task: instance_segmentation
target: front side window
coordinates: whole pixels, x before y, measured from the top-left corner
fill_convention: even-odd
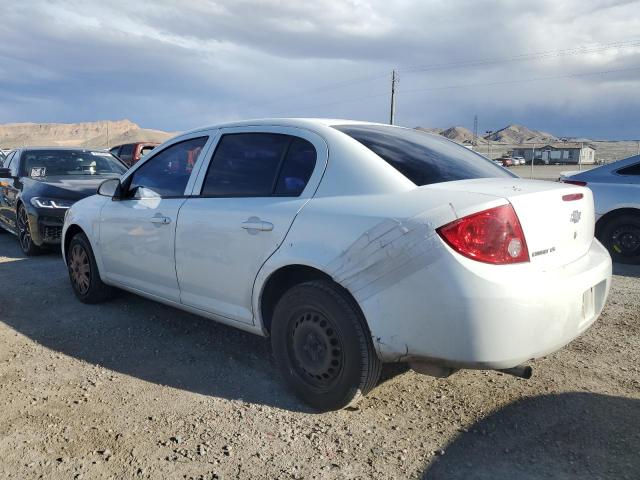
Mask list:
[[[481,178],[512,178],[517,176],[482,156],[445,138],[410,129],[381,125],[341,125],[333,127],[353,138],[375,153],[417,186],[450,181]]]
[[[103,151],[79,150],[44,150],[24,150],[21,156],[21,162],[20,175],[33,177],[66,176],[109,175],[122,175],[127,168],[110,153]]]
[[[187,140],[170,146],[164,149],[144,163],[132,176],[128,191],[137,198],[150,197],[178,197],[183,195],[194,165],[202,149],[209,138],[205,136]]]

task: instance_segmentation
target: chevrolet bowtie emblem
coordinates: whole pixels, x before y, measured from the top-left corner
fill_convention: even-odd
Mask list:
[[[578,210],[574,210],[571,215],[570,220],[573,223],[577,223],[580,221],[581,217],[581,212]]]

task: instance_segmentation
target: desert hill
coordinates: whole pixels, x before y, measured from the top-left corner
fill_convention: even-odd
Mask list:
[[[0,148],[6,149],[24,146],[83,146],[97,148],[103,148],[124,143],[140,141],[161,142],[166,140],[175,134],[157,130],[144,129],[127,119],[115,121],[101,121],[66,124],[48,123],[20,123],[0,124]]]

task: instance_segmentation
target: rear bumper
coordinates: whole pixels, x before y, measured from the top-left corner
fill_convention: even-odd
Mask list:
[[[462,260],[443,245],[440,260],[365,302],[361,306],[369,322],[379,355],[385,361],[418,361],[460,368],[509,368],[556,351],[584,332],[599,316],[605,304],[611,281],[611,258],[602,245],[595,239],[587,254],[571,264],[548,271],[536,270],[530,265],[524,265],[487,268],[467,259]],[[417,287],[423,295],[415,295]]]

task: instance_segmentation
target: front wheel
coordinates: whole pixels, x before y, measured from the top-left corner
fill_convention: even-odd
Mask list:
[[[363,317],[357,306],[343,289],[330,281],[314,281],[294,286],[283,295],[274,311],[271,335],[272,348],[276,362],[288,384],[303,401],[321,411],[341,409],[352,405],[374,388],[380,375],[381,363],[373,346],[370,334]]]
[[[23,204],[18,206],[17,214],[17,218],[16,220],[18,237],[21,249],[25,255],[30,256],[36,255],[42,252],[41,248],[34,244],[27,212]]]
[[[601,232],[600,239],[605,246],[609,251],[614,262],[629,264],[640,264],[640,215],[624,214],[616,217],[606,223]]]
[[[73,290],[76,296],[81,302],[90,304],[104,302],[113,296],[114,292],[113,288],[103,283],[100,277],[94,255],[89,241],[84,233],[78,233],[71,240],[68,248],[67,261],[69,275]]]

